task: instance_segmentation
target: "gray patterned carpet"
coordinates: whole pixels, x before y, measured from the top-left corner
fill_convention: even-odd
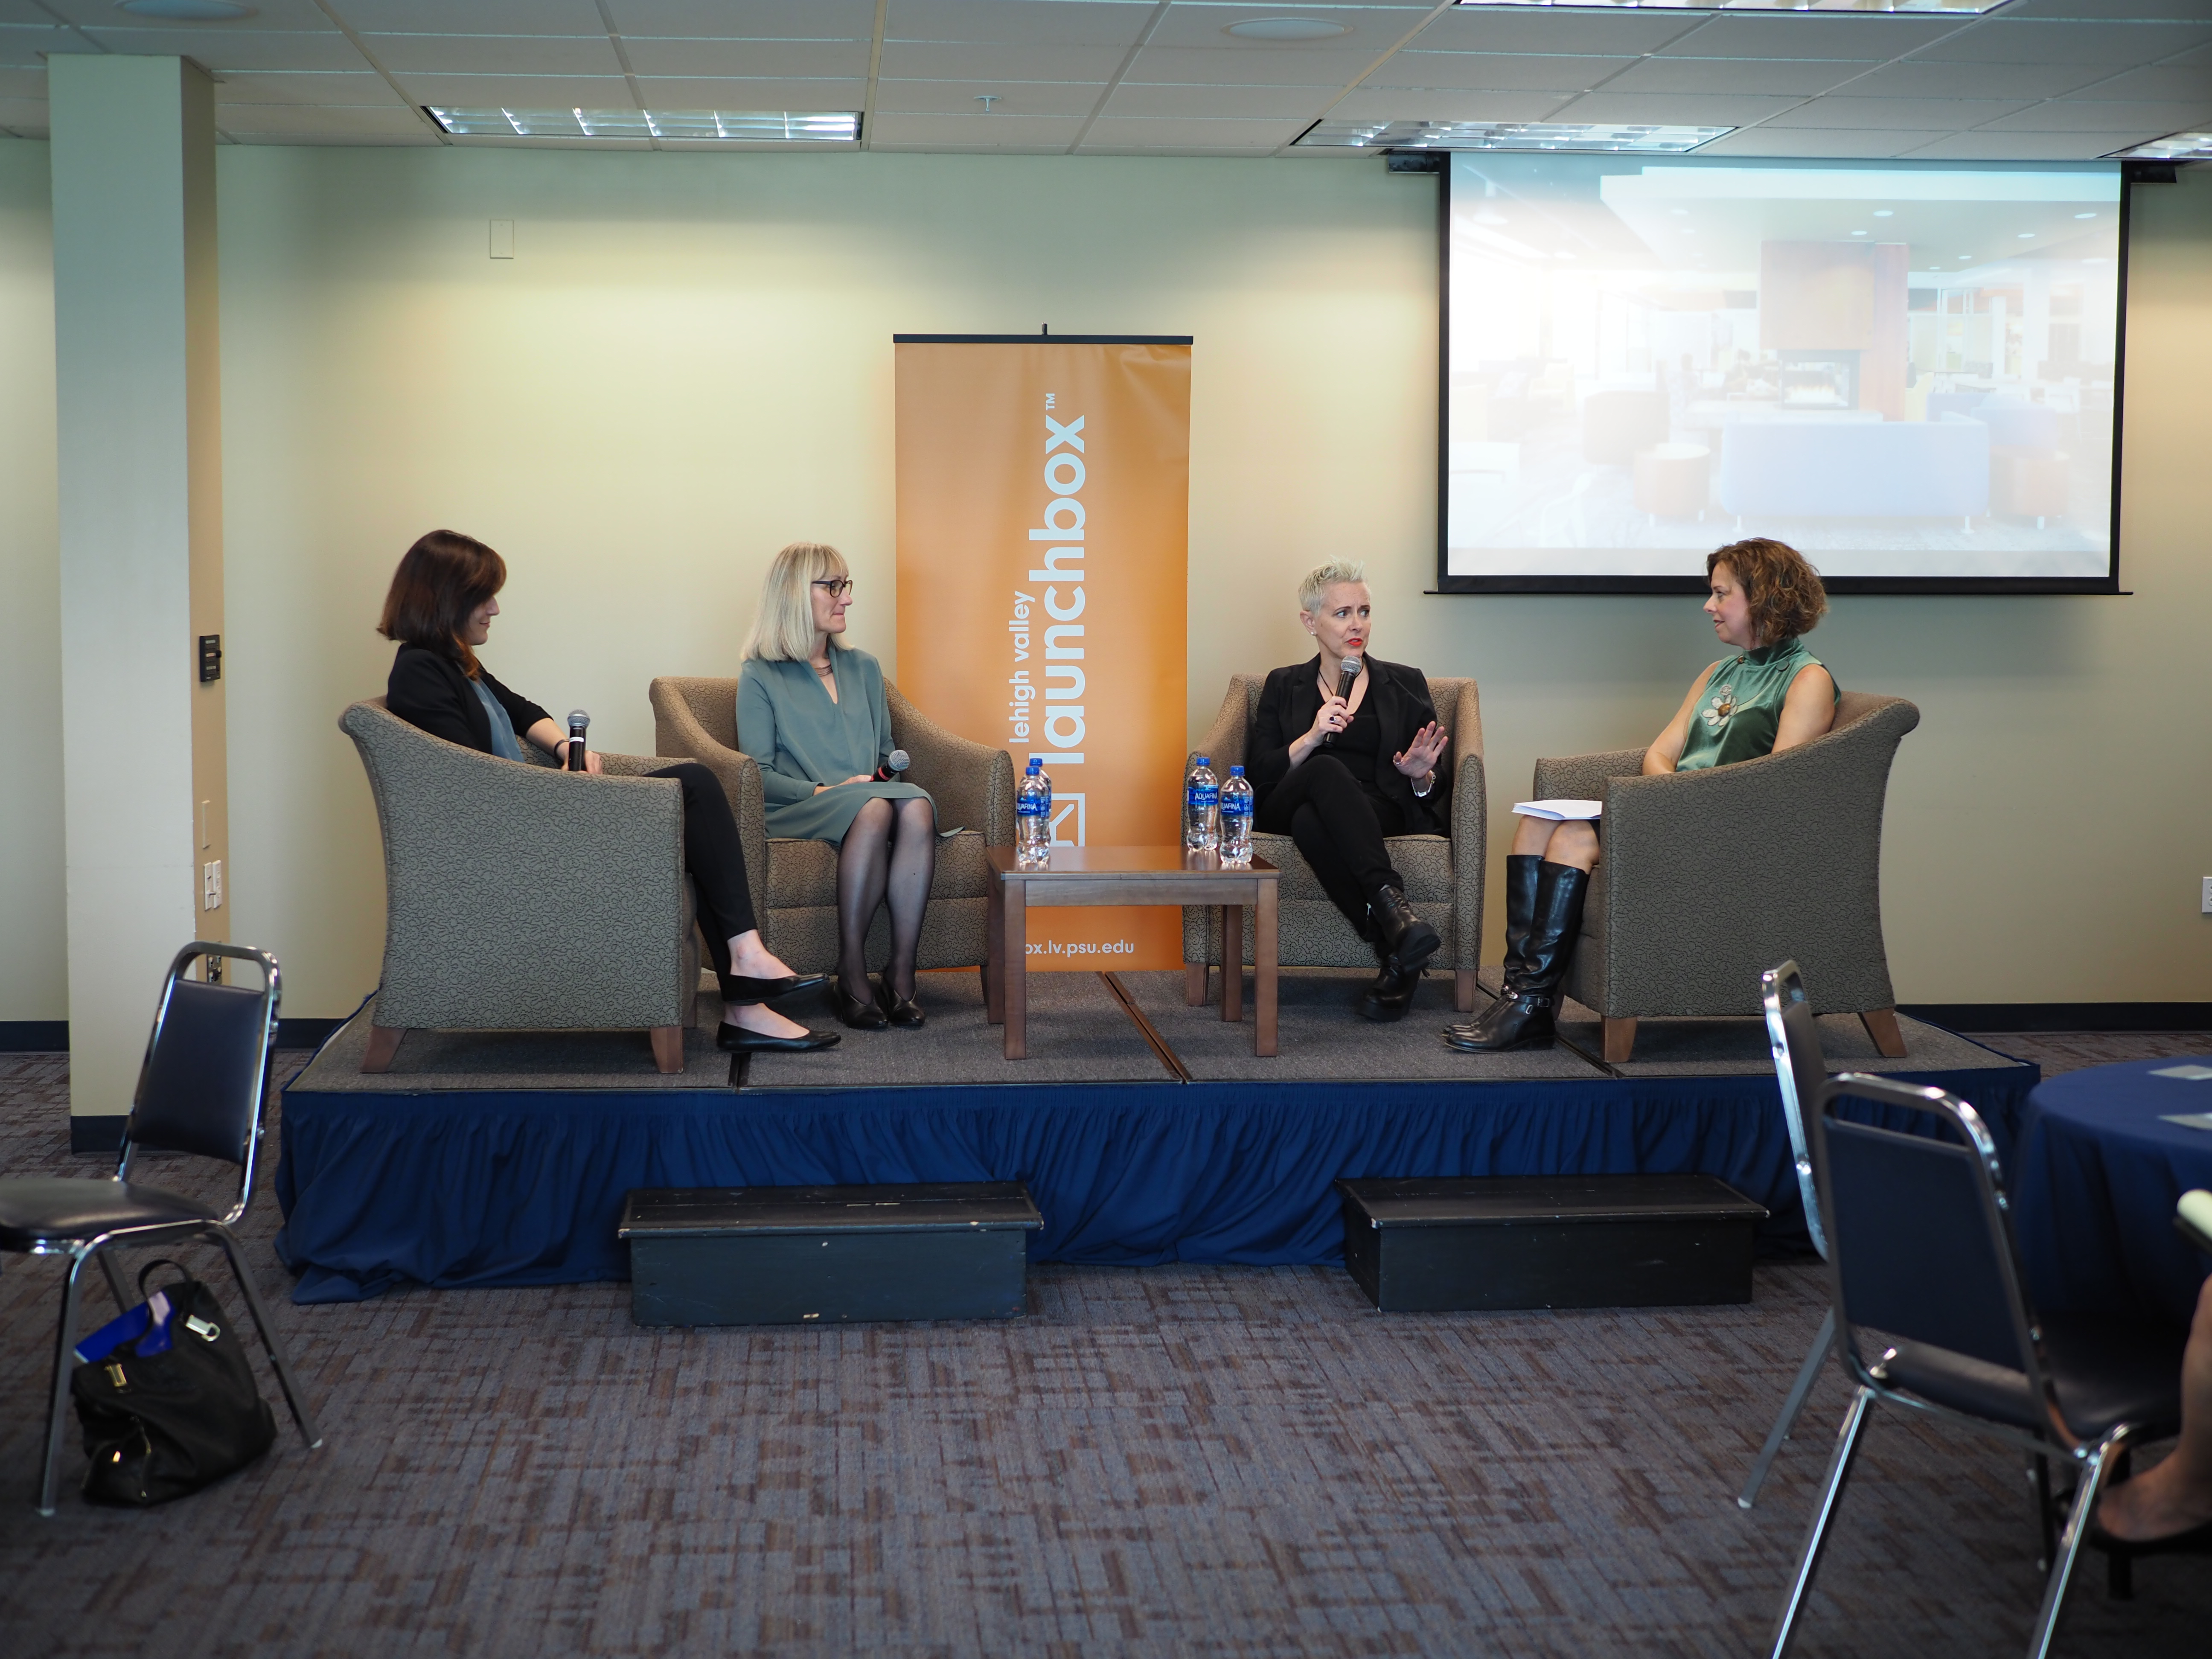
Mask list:
[[[1040,1269],[1021,1322],[678,1333],[632,1327],[623,1285],[392,1296],[364,1305],[277,1308],[329,1436],[315,1454],[287,1441],[258,1467],[191,1499],[144,1515],[95,1510],[71,1497],[49,1522],[28,1508],[53,1309],[54,1265],[8,1258],[0,1299],[0,1650],[8,1655],[253,1656],[801,1654],[1736,1656],[1759,1650],[1805,1519],[1842,1389],[1826,1379],[1755,1512],[1739,1512],[1731,1494],[1818,1321],[1817,1280],[1804,1267],[1763,1267],[1748,1307],[1632,1313],[1380,1316],[1334,1268]],[[2016,1654],[2038,1592],[2027,1491],[2008,1453],[1886,1419],[1871,1432],[1797,1650],[1805,1656]],[[2140,1567],[2135,1601],[2110,1603],[2094,1570],[2078,1585],[2057,1652],[2147,1659],[2201,1656],[2212,1616],[2212,1569],[2163,1560]],[[101,1161],[66,1153],[63,1060],[0,1055],[0,1173],[101,1173]],[[1992,1040],[2050,1068],[2212,1048],[2194,1035]],[[266,1191],[244,1230],[264,1285],[281,1286]],[[143,1173],[183,1188],[189,1166],[168,1162]]]

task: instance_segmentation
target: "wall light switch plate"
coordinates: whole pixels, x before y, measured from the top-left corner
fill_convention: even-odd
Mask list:
[[[205,862],[203,866],[203,902],[204,910],[211,912],[220,908],[223,902],[223,863],[220,859]]]
[[[508,219],[493,219],[489,222],[489,257],[494,259],[511,259],[514,258],[514,221]]]
[[[2201,913],[2212,915],[2212,876],[2208,876],[2202,878],[2202,891]]]

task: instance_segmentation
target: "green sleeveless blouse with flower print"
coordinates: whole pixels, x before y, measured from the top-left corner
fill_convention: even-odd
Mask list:
[[[1765,756],[1772,751],[1786,696],[1797,674],[1810,666],[1826,666],[1806,650],[1800,638],[1792,637],[1718,663],[1693,708],[1687,736],[1675,769],[1679,772],[1714,768]]]

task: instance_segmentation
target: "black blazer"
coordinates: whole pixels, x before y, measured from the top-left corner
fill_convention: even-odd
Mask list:
[[[1383,795],[1399,805],[1409,833],[1448,834],[1449,781],[1445,757],[1439,757],[1436,783],[1426,800],[1414,797],[1411,781],[1393,765],[1391,757],[1406,750],[1423,726],[1437,718],[1423,675],[1416,669],[1366,658],[1370,684],[1362,708],[1372,708],[1381,732],[1374,782]],[[1305,663],[1271,671],[1259,696],[1246,767],[1261,803],[1290,771],[1288,745],[1310,729],[1322,708],[1319,654]]]
[[[387,705],[389,711],[435,736],[485,753],[494,752],[489,718],[459,663],[450,656],[413,644],[401,645],[388,678]],[[545,709],[509,690],[480,665],[481,680],[507,713],[517,738],[527,744],[526,732],[537,721],[550,718]]]

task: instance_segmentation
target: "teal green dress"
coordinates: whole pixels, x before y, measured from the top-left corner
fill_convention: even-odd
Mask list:
[[[735,717],[740,749],[761,766],[767,830],[770,836],[841,842],[862,804],[872,799],[931,799],[920,786],[896,781],[845,784],[843,780],[878,771],[894,745],[879,661],[861,649],[832,649],[839,697],[834,702],[810,663],[750,659],[741,667]],[[817,794],[817,784],[837,785]]]
[[[1683,772],[1731,764],[1771,754],[1778,734],[1779,720],[1789,690],[1799,672],[1811,666],[1824,666],[1806,650],[1800,638],[1792,637],[1717,663],[1693,710],[1687,736],[1674,769]]]

